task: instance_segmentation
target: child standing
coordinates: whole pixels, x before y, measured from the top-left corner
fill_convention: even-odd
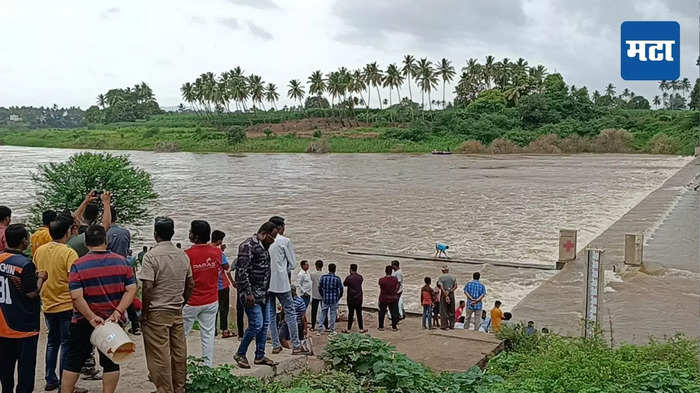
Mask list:
[[[465,319],[464,312],[466,305],[465,301],[464,300],[460,300],[459,305],[455,312],[455,318],[456,322],[461,323],[465,323]]]
[[[432,320],[434,328],[440,328],[440,304],[441,292],[440,287],[436,285],[433,291],[433,306],[432,308],[433,312],[433,316]]]
[[[432,324],[433,302],[433,290],[430,285],[431,283],[431,277],[425,277],[424,279],[425,285],[421,289],[421,303],[423,308],[422,321],[422,329],[433,329]]]
[[[493,333],[499,333],[501,326],[501,321],[503,320],[504,316],[503,312],[499,309],[502,303],[500,301],[496,301],[494,307],[490,312],[492,329]]]

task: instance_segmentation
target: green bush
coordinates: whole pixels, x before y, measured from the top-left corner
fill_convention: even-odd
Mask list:
[[[40,223],[42,211],[49,209],[69,209],[74,212],[90,190],[108,190],[112,195],[112,204],[117,210],[119,214],[119,222],[124,224],[145,222],[149,204],[158,196],[153,187],[151,176],[148,172],[134,166],[126,155],[120,155],[116,156],[109,153],[76,153],[65,162],[42,164],[38,166],[38,171],[32,174],[32,180],[37,190],[37,200],[32,209],[32,224]]]
[[[245,140],[247,136],[244,127],[240,126],[232,126],[227,129],[226,136],[227,134],[227,140],[228,144],[232,145],[239,144]]]
[[[698,341],[677,337],[664,342],[652,342],[646,346],[623,345],[618,348],[612,348],[600,337],[589,339],[563,337],[553,334],[526,335],[523,325],[503,326],[498,337],[506,341],[506,350],[492,359],[488,365],[488,374],[504,377],[504,383],[493,386],[490,392],[496,393],[517,392],[537,393],[592,392],[614,392],[618,393],[659,392],[700,393],[700,377],[698,373]]]
[[[223,365],[215,367],[208,367],[203,364],[202,360],[189,357],[187,367],[187,379],[185,389],[188,393],[257,393],[263,391],[264,384],[259,379],[252,377],[242,377],[236,376],[231,373],[233,366],[229,365]]]

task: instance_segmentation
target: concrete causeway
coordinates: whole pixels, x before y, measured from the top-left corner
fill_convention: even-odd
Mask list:
[[[700,336],[700,297],[698,249],[700,242],[700,213],[697,187],[700,175],[700,159],[695,159],[686,165],[590,243],[588,247],[605,249],[603,260],[607,284],[604,291],[600,314],[602,330],[608,339],[612,336],[614,342],[645,343],[652,337],[663,338],[679,333],[694,337]],[[574,261],[567,263],[562,271],[526,296],[513,310],[514,320],[534,320],[538,328],[545,327],[564,335],[581,335],[584,304],[586,250],[581,250]],[[645,233],[644,261],[650,274],[641,272],[635,267],[626,267],[621,273],[612,274],[613,265],[621,266],[624,260],[624,237],[626,233]]]

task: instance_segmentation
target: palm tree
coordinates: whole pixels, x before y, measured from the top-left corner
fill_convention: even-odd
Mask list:
[[[655,95],[653,99],[653,104],[657,109],[661,102],[659,95]]]
[[[340,76],[338,72],[332,72],[327,75],[327,90],[331,98],[331,107],[334,107],[335,98],[340,96],[342,91]]]
[[[380,109],[382,109],[382,104],[381,97],[379,89],[382,83],[382,73],[379,68],[376,62],[365,65],[364,72],[365,82],[367,83],[368,93],[367,108],[369,108],[370,96],[370,87],[373,86],[376,88],[379,104]]]
[[[630,92],[628,88],[625,88],[621,94],[621,97],[628,97],[630,94]]]
[[[511,64],[508,58],[504,58],[501,62],[494,64],[496,76],[495,77],[496,83],[501,90],[505,90],[505,88],[508,84],[510,80],[511,76],[511,68],[512,62]]]
[[[383,86],[385,87],[389,87],[390,91],[389,98],[389,105],[392,106],[392,92],[395,87],[397,90],[399,102],[401,101],[400,93],[399,88],[403,83],[404,79],[399,69],[396,64],[390,64],[387,69],[384,77]]]
[[[430,94],[432,89],[436,88],[438,83],[437,76],[434,71],[431,62],[425,58],[419,60],[417,67],[418,67],[418,72],[417,81],[420,88],[421,86],[422,96],[422,107],[424,110],[424,93],[427,92],[430,109],[433,109],[430,100]]]
[[[309,94],[321,97],[326,89],[326,81],[324,80],[323,73],[319,70],[314,71],[308,79],[309,89]]]
[[[411,55],[405,55],[403,61],[403,67],[401,68],[401,72],[405,79],[408,85],[409,89],[409,97],[412,102],[411,80],[416,77],[416,69],[415,58]]]
[[[106,99],[104,95],[105,94],[99,94],[97,97],[97,102],[98,106],[102,107],[102,109],[104,109],[106,104]]]
[[[304,98],[305,92],[303,87],[300,81],[296,79],[292,79],[289,83],[288,97],[294,100],[297,99],[302,107],[302,99]]]
[[[538,93],[541,93],[544,86],[544,78],[546,74],[546,68],[542,65],[537,65],[539,66],[529,68],[529,75],[530,83]]]
[[[669,97],[669,93],[666,91],[664,91],[662,95],[662,100],[664,107],[664,108],[669,109],[669,104],[667,104],[667,101]]]
[[[357,103],[364,102],[363,92],[366,88],[366,85],[364,76],[361,69],[357,69],[352,72],[349,85],[348,86],[348,91],[351,93],[358,93],[360,96],[360,101]]]
[[[606,96],[611,97],[613,97],[615,94],[615,86],[611,83],[610,83],[606,86],[605,91]]]
[[[688,78],[686,77],[687,78],[683,78],[682,81],[679,82],[679,86],[682,91],[687,95],[691,88],[691,84]]]
[[[260,104],[263,108],[264,111],[265,109],[263,101],[264,95],[264,83],[261,77],[252,73],[248,78],[249,87],[250,91],[250,96],[254,104],[256,102]]]
[[[593,103],[597,103],[601,96],[599,91],[597,90],[596,89],[593,93],[592,98]]]
[[[271,105],[276,111],[276,101],[279,100],[279,95],[277,92],[276,84],[270,83],[266,86],[265,93],[265,98]]]
[[[489,55],[485,57],[485,62],[483,66],[483,75],[484,81],[488,89],[490,89],[491,83],[494,73],[494,64],[495,60],[494,56]]]
[[[443,86],[443,98],[442,102],[443,110],[445,107],[445,101],[446,103],[445,94],[445,88],[446,82],[452,81],[455,75],[455,71],[453,66],[452,66],[450,61],[445,58],[442,58],[436,69],[436,74],[441,77]]]
[[[344,101],[347,101],[347,94],[348,86],[350,83],[350,75],[346,67],[342,67],[337,70],[338,78],[338,92],[340,96],[342,96]]]
[[[182,85],[180,90],[182,95],[182,98],[189,104],[193,105],[194,108],[194,104],[196,101],[196,93],[194,89],[194,86],[189,82],[187,82]],[[99,95],[98,98],[99,100]],[[195,109],[196,111],[196,106]]]

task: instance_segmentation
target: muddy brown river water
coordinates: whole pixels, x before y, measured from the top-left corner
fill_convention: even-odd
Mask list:
[[[691,160],[683,157],[642,155],[500,156],[447,156],[392,154],[252,154],[242,155],[144,152],[127,151],[133,162],[151,173],[160,197],[152,209],[153,215],[169,215],[176,220],[176,240],[187,246],[187,224],[194,219],[207,219],[215,229],[226,231],[227,254],[233,256],[238,243],[251,234],[271,215],[283,215],[287,220],[287,234],[293,240],[299,258],[337,263],[341,277],[345,276],[349,263],[358,263],[365,278],[365,303],[376,303],[378,280],[389,258],[349,256],[348,250],[368,250],[425,255],[432,255],[436,241],[450,244],[450,256],[483,257],[533,263],[555,263],[559,228],[579,228],[579,250]],[[65,160],[78,150],[0,146],[0,165],[3,175],[0,204],[13,208],[13,221],[27,221],[35,191],[29,176],[39,163]],[[507,311],[543,281],[552,276],[553,272],[483,266],[450,265],[462,286],[476,269],[480,269],[488,291],[488,302],[501,298]],[[403,264],[406,282],[407,308],[418,311],[419,290],[425,275],[437,279],[440,263],[405,260]],[[150,216],[147,225],[130,227],[138,239],[131,245],[135,251],[151,243]]]

